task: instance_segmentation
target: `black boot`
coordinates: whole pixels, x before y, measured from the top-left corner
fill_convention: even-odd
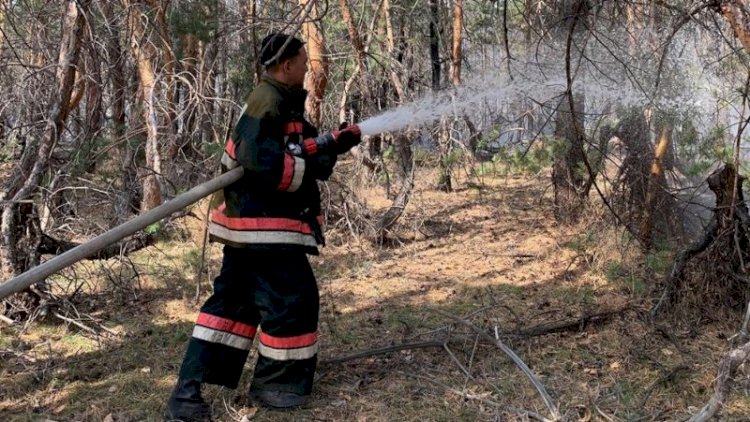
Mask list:
[[[259,405],[265,407],[279,410],[296,408],[304,405],[307,400],[307,396],[305,396],[290,392],[256,389],[250,388],[250,397],[253,404]]]
[[[195,380],[186,380],[180,379],[167,402],[167,411],[165,417],[167,421],[196,422],[211,422],[211,410],[209,404],[204,401],[201,395],[200,389],[201,383]]]

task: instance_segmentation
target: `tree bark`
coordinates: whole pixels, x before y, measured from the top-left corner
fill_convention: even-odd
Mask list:
[[[364,42],[354,22],[349,0],[339,0],[342,17],[346,25],[357,60],[355,70],[345,84],[340,103],[339,117],[341,121],[357,122],[361,117],[362,111],[360,105],[370,108],[375,103],[375,97],[372,90],[367,61],[368,50],[379,14],[375,13],[369,27],[367,41]],[[377,161],[381,153],[382,139],[378,134],[374,136],[366,137],[360,150],[365,152],[360,156],[355,148],[353,152],[361,158],[367,167],[372,170],[378,168]],[[350,101],[349,96],[353,83],[359,79],[360,93],[359,101]],[[380,8],[385,0],[381,0]],[[373,107],[369,112],[375,111]]]
[[[350,78],[346,82],[341,101],[341,106],[339,118],[343,121],[350,120],[358,120],[361,112],[358,107],[348,107],[350,101],[348,97],[355,80],[359,79],[361,96],[360,101],[362,104],[366,104],[373,99],[370,88],[369,80],[366,48],[358,29],[355,24],[350,5],[348,0],[339,0],[342,18],[347,28],[350,41],[355,52],[356,60],[356,65],[355,70]],[[347,118],[347,108],[354,109]]]
[[[86,56],[82,61],[87,63],[86,67],[85,90],[85,118],[82,142],[87,153],[86,161],[87,163],[87,171],[93,172],[96,169],[97,163],[95,159],[95,155],[97,148],[97,144],[100,140],[98,135],[102,128],[104,117],[102,94],[102,87],[105,85],[102,77],[101,64],[102,60],[94,43],[89,43]]]
[[[75,65],[79,62],[80,45],[83,34],[86,14],[91,0],[68,0],[63,4],[62,31],[56,74],[57,84],[53,101],[47,114],[48,123],[40,138],[30,141],[25,148],[20,164],[15,168],[10,178],[2,199],[9,200],[2,208],[2,219],[0,231],[2,235],[0,246],[0,265],[3,278],[25,271],[22,258],[17,248],[22,233],[19,229],[19,204],[24,201],[28,201],[37,190],[43,173],[48,168],[50,156],[62,133],[67,118],[70,111],[69,107],[76,73]],[[19,186],[18,181],[24,181]]]
[[[245,22],[250,29],[249,32],[250,38],[247,40],[247,31],[243,31],[244,41],[252,46],[253,56],[254,82],[257,84],[261,78],[263,70],[259,59],[260,55],[257,31],[257,19],[258,15],[257,8],[257,0],[245,0],[243,4],[243,13]]]
[[[439,37],[438,30],[440,21],[439,16],[439,7],[438,0],[429,0],[430,17],[429,26],[430,61],[432,70],[432,87],[433,91],[438,91],[440,88],[441,70],[441,66],[439,50]]]
[[[439,168],[437,184],[437,189],[444,192],[453,192],[452,176],[453,156],[453,141],[451,135],[452,118],[446,117],[442,117],[440,121],[440,126],[438,136],[439,160]]]
[[[734,33],[743,46],[746,52],[750,53],[750,10],[745,1],[737,0],[726,0],[720,2],[721,13],[725,20],[728,22]]]
[[[161,171],[161,159],[158,144],[158,121],[155,106],[156,97],[155,82],[156,77],[152,60],[156,59],[157,51],[147,32],[147,16],[136,6],[137,2],[132,0],[126,0],[130,6],[129,17],[129,23],[131,36],[130,41],[130,49],[137,66],[139,79],[139,87],[143,105],[143,117],[147,132],[145,149],[146,161],[146,173],[143,178],[143,194],[141,202],[141,212],[151,209],[161,204],[161,189],[159,178]]]
[[[402,182],[400,190],[389,209],[380,216],[376,228],[377,238],[380,242],[384,241],[388,232],[403,213],[409,201],[414,185],[414,180],[415,176],[413,154],[410,141],[405,135],[401,134],[395,138],[395,143],[401,164]]]
[[[79,57],[79,62],[75,65],[76,69],[75,74],[72,94],[67,108],[69,112],[75,110],[79,105],[84,95],[86,86],[85,79],[86,70],[85,69],[85,60],[83,57]]]
[[[555,136],[565,142],[566,146],[565,150],[560,156],[556,157],[553,166],[552,178],[554,187],[555,218],[562,223],[573,223],[578,220],[588,192],[584,187],[587,179],[584,174],[585,170],[582,165],[584,150],[584,141],[576,126],[583,127],[582,117],[583,113],[583,96],[578,94],[575,98],[575,113],[572,112],[568,101],[564,99],[557,116],[555,128]]]
[[[664,174],[663,161],[668,151],[671,140],[672,127],[668,124],[662,130],[655,152],[651,168],[650,177],[648,185],[643,217],[641,223],[639,232],[643,247],[646,251],[650,250],[653,245],[653,238],[652,234],[654,215],[657,210],[657,200],[666,187]]]
[[[744,200],[744,195],[742,189],[742,185],[745,181],[745,177],[739,175],[733,164],[726,163],[723,169],[715,171],[707,179],[708,186],[716,196],[716,211],[715,213],[719,231],[725,230],[732,227],[737,219],[744,226],[749,223],[748,210]]]
[[[400,102],[406,101],[406,94],[404,86],[398,73],[395,68],[397,66],[401,69],[401,63],[396,54],[396,44],[394,34],[390,0],[384,0],[382,8],[384,21],[386,30],[386,44],[389,55],[389,77]]]
[[[0,7],[0,29],[4,30],[6,17],[5,18],[6,8],[4,7]],[[4,49],[5,37],[0,37],[0,54],[1,56]]]
[[[163,81],[163,90],[165,103],[167,107],[167,111],[163,114],[166,119],[165,126],[167,139],[165,143],[164,153],[168,160],[172,160],[176,157],[179,150],[179,140],[176,135],[176,129],[177,113],[175,101],[177,94],[175,80],[175,76],[176,60],[173,49],[166,16],[170,5],[170,0],[146,0],[146,3],[154,17],[149,23],[155,27],[158,34],[159,42],[155,43],[149,36],[149,43],[152,43],[153,50],[163,55],[163,63],[160,69],[160,77]],[[162,48],[157,48],[157,44]]]
[[[120,181],[120,193],[116,205],[118,221],[126,220],[140,208],[140,199],[135,160],[135,150],[129,137],[126,132],[127,121],[126,108],[127,101],[131,94],[126,81],[126,55],[120,42],[123,27],[118,18],[112,2],[104,2],[102,5],[111,35],[107,40],[106,46],[109,66],[108,72],[110,80],[112,96],[110,100],[112,113],[113,125],[112,129],[117,147],[112,150],[114,152],[112,162],[121,170]]]
[[[463,14],[463,0],[453,0],[453,27],[451,67],[451,80],[454,86],[458,86],[461,82],[461,71],[462,49]]]
[[[367,72],[367,58],[364,44],[354,21],[351,11],[351,7],[348,0],[339,0],[339,3],[343,20],[347,28],[350,40],[356,54],[357,62],[361,67],[360,72]]]
[[[584,148],[585,140],[583,117],[585,103],[583,94],[574,94],[573,89],[573,46],[576,36],[584,25],[578,25],[579,21],[586,19],[586,5],[584,0],[577,0],[572,3],[560,3],[561,9],[559,13],[563,20],[570,20],[567,36],[565,56],[566,81],[568,90],[557,113],[555,132],[557,138],[565,140],[566,150],[561,156],[556,157],[553,166],[552,178],[554,189],[555,216],[558,221],[564,223],[573,223],[577,221],[588,196],[588,193],[594,178],[594,174],[586,174],[587,168],[586,153]]]
[[[308,95],[305,106],[310,121],[315,127],[320,127],[322,110],[321,107],[328,81],[329,64],[324,33],[322,28],[317,4],[314,4],[310,12],[309,21],[305,22],[302,27],[303,34],[307,45],[308,59],[310,68],[306,76],[305,87],[308,91]],[[316,0],[299,0],[300,6],[305,8],[308,3]]]

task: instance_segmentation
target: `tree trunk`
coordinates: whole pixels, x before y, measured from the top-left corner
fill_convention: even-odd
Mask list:
[[[150,9],[150,13],[154,13],[154,19],[150,20],[150,24],[156,28],[158,34],[159,42],[155,44],[150,36],[148,42],[152,43],[151,48],[163,55],[163,64],[160,69],[160,77],[163,81],[164,91],[164,99],[168,110],[164,114],[166,121],[164,126],[166,129],[166,139],[164,151],[168,160],[172,160],[176,157],[179,150],[179,140],[176,135],[176,131],[177,111],[175,102],[176,96],[175,72],[176,60],[173,49],[166,16],[170,5],[170,0],[145,0]],[[157,45],[162,48],[156,48]]]
[[[389,70],[389,77],[398,97],[398,101],[401,102],[405,101],[406,94],[404,86],[398,73],[395,68],[397,66],[401,67],[401,63],[396,54],[396,47],[391,10],[390,0],[384,0],[382,8],[386,32],[386,44],[390,59],[388,68]]]
[[[750,53],[750,9],[748,9],[747,2],[739,0],[724,0],[720,2],[722,15],[729,24],[736,36],[743,46],[746,52]]]
[[[565,141],[565,152],[556,158],[553,167],[552,178],[554,189],[555,216],[558,221],[564,223],[574,223],[579,219],[584,205],[587,199],[594,175],[587,173],[586,158],[584,146],[585,140],[583,117],[585,103],[583,94],[574,94],[573,89],[573,64],[574,42],[577,34],[581,32],[584,25],[578,25],[580,21],[586,19],[586,4],[584,0],[576,0],[571,3],[560,3],[558,14],[565,21],[569,21],[565,54],[565,65],[568,90],[557,113],[556,119],[555,136]]]
[[[62,133],[68,115],[70,111],[69,107],[76,73],[75,64],[79,62],[80,45],[87,13],[90,1],[70,0],[63,5],[62,31],[56,76],[57,84],[53,101],[47,114],[49,122],[39,139],[32,140],[26,147],[19,166],[15,167],[4,192],[4,199],[9,201],[2,208],[0,259],[1,272],[4,280],[25,270],[24,257],[19,255],[18,245],[25,230],[18,223],[29,225],[30,221],[19,221],[21,216],[19,205],[24,201],[28,201],[37,190],[43,173],[48,168],[49,158]],[[16,181],[24,181],[19,186]]]
[[[452,43],[451,80],[454,86],[458,86],[461,82],[461,71],[462,49],[463,14],[463,4],[462,0],[453,0],[454,5],[453,10],[453,32]]]
[[[440,90],[441,66],[439,50],[439,35],[438,30],[440,21],[439,16],[439,5],[438,0],[429,0],[430,17],[429,26],[430,59],[432,70],[432,88],[434,92]]]
[[[319,12],[317,4],[312,6],[309,17],[310,21],[304,23],[302,29],[307,46],[308,56],[310,67],[305,79],[305,88],[309,91],[305,106],[310,121],[315,127],[320,127],[321,121],[321,106],[323,101],[328,80],[329,64],[324,33],[319,18]],[[308,2],[316,0],[299,0],[300,6],[305,8]]]
[[[347,28],[350,41],[355,52],[356,60],[356,68],[349,80],[346,82],[341,101],[340,120],[344,121],[351,119],[352,115],[358,119],[362,110],[349,99],[351,89],[355,80],[359,79],[360,91],[359,103],[366,104],[374,99],[370,89],[366,48],[354,21],[351,11],[349,0],[339,0],[342,18]],[[347,109],[354,109],[353,113],[351,112],[347,113]],[[349,119],[346,118],[349,113]]]
[[[414,185],[414,179],[415,175],[414,166],[413,153],[411,147],[411,142],[405,135],[399,134],[394,141],[399,160],[401,164],[402,182],[400,190],[389,209],[380,216],[376,228],[376,238],[378,242],[383,242],[389,231],[403,213],[409,201]]]
[[[644,22],[643,10],[641,6],[635,3],[628,3],[624,6],[625,8],[626,29],[628,36],[628,53],[633,57],[638,57],[641,50],[641,45],[639,45],[640,36],[644,30],[643,26]]]
[[[110,65],[108,73],[110,77],[112,96],[110,100],[112,113],[113,125],[112,129],[117,147],[113,149],[112,165],[118,167],[121,172],[120,181],[120,188],[121,192],[115,205],[117,212],[118,223],[127,219],[140,208],[140,196],[138,192],[135,156],[135,149],[126,132],[127,121],[126,110],[127,99],[131,96],[126,80],[126,56],[120,41],[123,28],[118,18],[112,2],[101,3],[112,35],[107,38],[107,54]]]
[[[658,208],[657,200],[666,187],[666,182],[664,173],[663,162],[669,148],[671,140],[672,127],[668,124],[662,130],[655,152],[651,168],[650,177],[648,185],[643,217],[641,223],[639,233],[643,247],[648,252],[653,245],[653,235],[652,237],[653,221]]]
[[[453,119],[448,117],[442,117],[440,121],[440,126],[438,136],[439,158],[439,169],[437,185],[437,189],[446,192],[453,192],[452,178],[453,154],[453,144],[451,134],[451,128]]]
[[[99,140],[99,133],[102,128],[104,114],[102,96],[102,88],[104,85],[101,69],[101,59],[96,46],[92,42],[87,51],[87,57],[85,91],[86,98],[85,105],[85,118],[83,136],[83,142],[87,151],[87,171],[93,172],[96,168],[97,164],[95,157]]]
[[[361,67],[360,72],[367,72],[367,58],[364,44],[354,21],[351,10],[351,7],[348,0],[339,0],[340,10],[341,8],[342,18],[347,28],[350,40],[356,54],[357,62]]]
[[[86,87],[85,78],[86,74],[85,61],[84,57],[79,57],[79,61],[75,66],[76,70],[74,79],[73,88],[67,109],[71,112],[75,110],[79,105],[83,97]],[[85,33],[83,36],[85,39]]]
[[[571,112],[569,101],[565,98],[558,111],[555,128],[555,136],[565,142],[565,150],[554,160],[552,176],[554,188],[554,196],[555,216],[558,221],[564,223],[575,223],[580,216],[588,191],[585,187],[587,179],[583,165],[584,153],[584,140],[581,133],[584,102],[582,95],[576,95],[575,100],[575,113]]]
[[[452,165],[451,160],[452,142],[450,132],[450,124],[447,117],[441,117],[437,141],[439,153],[439,170],[437,184],[437,189],[446,192],[453,191],[451,169]],[[432,72],[432,89],[435,93],[441,89],[441,64],[439,46],[439,33],[440,23],[439,4],[438,0],[429,0],[430,17],[429,26],[429,34],[430,60]]]
[[[0,30],[4,31],[5,23],[6,17],[5,19],[6,7],[0,7]],[[3,36],[4,37],[0,37],[0,55],[1,57],[4,49],[5,37]]]
[[[156,59],[157,51],[147,32],[146,21],[146,17],[139,7],[135,7],[135,1],[128,0],[130,6],[129,22],[131,35],[130,44],[131,53],[136,63],[138,71],[140,92],[143,105],[143,117],[147,132],[145,149],[146,161],[146,173],[143,178],[143,194],[141,204],[141,212],[151,209],[161,204],[161,189],[159,178],[161,171],[161,161],[158,143],[158,121],[155,106],[156,97],[155,82],[156,78],[152,61]]]
[[[250,29],[249,31],[250,39],[244,39],[245,43],[249,43],[252,47],[253,55],[254,83],[257,84],[262,76],[263,69],[259,59],[260,55],[257,31],[257,19],[258,15],[257,10],[257,0],[245,0],[243,4],[243,13],[246,24]],[[246,38],[247,31],[243,31],[242,36]]]
[[[651,312],[652,317],[662,317],[667,311],[682,323],[696,323],[705,316],[713,320],[734,316],[746,308],[750,297],[746,276],[750,259],[750,214],[744,200],[742,184],[746,178],[738,175],[734,165],[726,163],[724,167],[713,172],[706,180],[709,188],[716,196],[716,205],[713,218],[701,238],[678,255],[669,274],[664,283],[663,291],[659,300]]]
[[[367,59],[367,51],[378,15],[377,12],[373,17],[368,33],[367,43],[364,43],[356,26],[352,15],[349,0],[339,0],[342,17],[349,33],[349,37],[357,59],[356,69],[345,84],[340,104],[339,120],[354,122],[360,119],[362,112],[360,104],[366,107],[373,106],[375,99],[371,87]],[[376,169],[381,150],[382,137],[374,136],[366,137],[360,150],[365,152],[361,157],[369,169]],[[349,95],[355,79],[359,79],[360,95],[358,101],[352,101]]]

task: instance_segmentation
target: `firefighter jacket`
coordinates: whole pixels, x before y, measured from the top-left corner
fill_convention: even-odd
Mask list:
[[[210,239],[235,247],[243,247],[303,251],[310,254],[318,254],[317,246],[323,243],[320,210],[320,194],[316,180],[327,180],[336,161],[336,155],[320,154],[305,159],[290,154],[287,144],[291,142],[301,144],[303,140],[317,136],[317,130],[303,118],[304,106],[307,92],[301,89],[293,89],[265,75],[259,84],[250,94],[232,135],[228,140],[221,160],[223,172],[241,165],[244,169],[244,176],[213,197],[209,226]]]

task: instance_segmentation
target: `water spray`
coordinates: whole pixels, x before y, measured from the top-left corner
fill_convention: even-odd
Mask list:
[[[446,115],[465,116],[476,116],[477,112],[486,108],[496,110],[521,99],[530,99],[539,104],[548,104],[555,109],[568,89],[564,78],[548,78],[538,67],[530,66],[515,72],[520,76],[513,80],[506,76],[483,75],[465,80],[460,87],[431,94],[411,103],[405,104],[367,119],[358,124],[363,135],[372,135],[400,130],[435,121]],[[240,167],[202,184],[147,212],[31,269],[16,277],[0,284],[0,300],[24,289],[118,241],[240,179],[244,170]],[[697,111],[699,116],[708,116],[715,105],[716,78],[710,79],[704,74],[692,81],[692,89],[682,97],[673,96],[660,102],[635,89],[626,81],[587,79],[585,75],[578,78],[573,87],[574,92],[583,94],[589,111],[589,105],[617,104],[623,106],[642,106],[646,104],[677,110],[689,109]]]

